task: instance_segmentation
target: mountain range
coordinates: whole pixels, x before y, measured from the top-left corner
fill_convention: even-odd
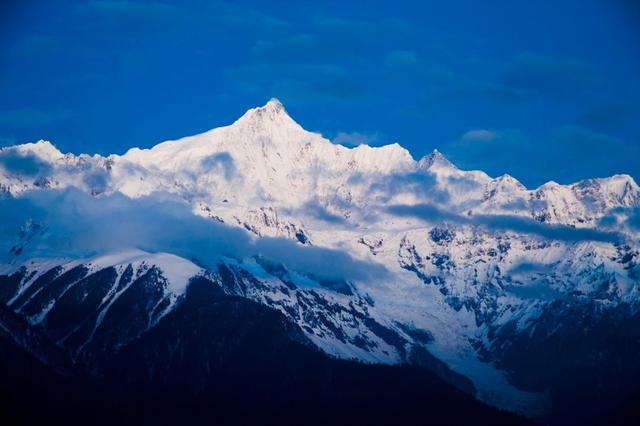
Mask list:
[[[640,188],[629,174],[589,179],[566,185],[550,182],[530,190],[509,174],[493,178],[483,172],[460,170],[436,150],[417,161],[400,145],[344,147],[302,128],[276,99],[250,110],[231,125],[184,138],[108,156],[63,153],[47,140],[0,149],[0,332],[3,368],[12,379],[5,382],[3,393],[18,417],[29,397],[47,401],[46,407],[69,421],[69,413],[59,407],[70,399],[83,401],[82,415],[104,409],[143,421],[160,418],[156,408],[171,406],[163,420],[199,415],[232,421],[240,416],[277,415],[284,419],[363,421],[423,417],[436,421],[476,421],[509,424],[531,420],[548,424],[622,422],[639,413],[633,403],[640,393]]]

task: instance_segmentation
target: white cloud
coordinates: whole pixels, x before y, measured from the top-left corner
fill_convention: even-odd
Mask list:
[[[467,132],[460,138],[464,141],[492,141],[498,137],[497,133],[484,129],[475,129]]]
[[[166,252],[188,259],[199,266],[214,270],[222,258],[233,258],[239,261],[259,257],[281,264],[295,271],[327,279],[368,280],[385,275],[389,272],[382,266],[355,259],[344,251],[313,246],[303,246],[291,240],[280,238],[256,237],[238,227],[230,226],[194,215],[187,203],[168,194],[158,193],[139,199],[130,199],[118,193],[109,196],[93,197],[74,188],[61,191],[54,190],[28,192],[19,197],[0,199],[0,264],[12,260],[11,247],[25,241],[20,239],[20,228],[30,220],[42,226],[43,233],[29,240],[21,255],[23,259],[38,257],[60,257],[85,258],[135,249],[151,252]]]
[[[353,147],[364,144],[369,145],[377,139],[377,135],[370,135],[364,134],[357,132],[345,133],[347,132],[339,132],[333,140],[333,143],[342,145],[350,147]]]

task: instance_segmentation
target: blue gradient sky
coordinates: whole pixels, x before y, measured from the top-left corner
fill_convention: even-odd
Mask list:
[[[632,0],[602,0],[479,2],[475,1],[391,2],[230,2],[28,1],[0,1],[0,146],[48,138],[65,152],[120,153],[133,146],[149,147],[161,141],[195,133],[232,122],[247,109],[277,96],[303,127],[345,144],[366,142],[375,146],[399,141],[418,158],[437,147],[463,168],[481,168],[493,175],[510,173],[531,188],[551,179],[564,183],[583,178],[628,173],[640,180],[640,5]]]

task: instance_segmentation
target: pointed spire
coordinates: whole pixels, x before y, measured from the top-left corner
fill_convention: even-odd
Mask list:
[[[282,103],[276,98],[272,98],[263,106],[250,109],[241,117],[236,122],[236,124],[244,124],[256,130],[262,130],[275,127],[290,127],[301,128],[288,114]]]
[[[273,111],[277,113],[282,111],[286,113],[284,106],[280,101],[280,100],[274,97],[273,97],[261,108]]]
[[[435,148],[431,153],[423,157],[419,162],[419,167],[428,169],[434,166],[434,165],[442,167],[451,167],[455,168],[455,166],[440,152]]]
[[[487,193],[485,194],[485,198],[491,198],[498,194],[506,193],[510,193],[514,191],[527,191],[527,188],[515,178],[507,173],[493,179],[486,184]]]
[[[516,187],[524,189],[526,189],[522,183],[511,175],[505,173],[494,179],[493,180],[494,183],[505,186],[509,186]]]

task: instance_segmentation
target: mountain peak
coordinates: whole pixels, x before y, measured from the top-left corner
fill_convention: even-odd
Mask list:
[[[273,97],[261,108],[268,109],[274,110],[275,112],[284,111],[286,112],[284,106],[278,98]]]
[[[511,194],[522,193],[527,191],[526,187],[515,178],[508,174],[504,174],[487,182],[484,200],[492,198],[494,199],[501,194]]]
[[[274,130],[274,128],[293,127],[297,129],[302,129],[288,114],[283,104],[276,98],[271,98],[264,106],[249,109],[244,115],[237,120],[234,124],[239,124],[247,126],[254,131]]]
[[[456,168],[441,152],[436,149],[434,149],[431,153],[423,157],[419,162],[419,167],[429,169],[435,166],[439,167]]]
[[[65,155],[55,147],[55,145],[48,141],[42,139],[34,143],[28,143],[1,148],[0,151],[11,151],[23,154],[32,154],[42,159],[50,161],[54,161],[63,157]]]
[[[512,176],[508,174],[502,174],[493,180],[493,182],[502,186],[515,187],[519,188],[520,189],[526,189],[522,183]]]

